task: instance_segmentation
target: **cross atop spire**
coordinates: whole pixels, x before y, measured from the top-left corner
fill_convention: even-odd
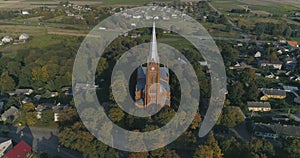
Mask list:
[[[159,60],[157,48],[156,34],[155,27],[155,20],[153,23],[152,38],[152,40],[150,48],[149,58],[148,59],[148,63],[152,62],[152,59],[155,63],[159,63]]]

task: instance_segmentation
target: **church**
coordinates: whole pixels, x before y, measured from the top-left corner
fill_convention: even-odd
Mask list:
[[[159,62],[159,58],[158,54],[156,36],[155,26],[155,22],[153,23],[152,40],[150,46],[150,50],[146,66],[140,66],[137,70],[137,82],[135,90],[135,105],[140,108],[144,108],[149,106],[156,105],[163,107],[168,106],[170,106],[170,97],[169,74],[169,69],[165,66],[161,66]]]

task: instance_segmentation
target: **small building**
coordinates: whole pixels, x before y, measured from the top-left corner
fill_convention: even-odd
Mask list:
[[[9,43],[13,41],[13,38],[9,36],[4,36],[6,37],[3,37],[1,41],[4,43]]]
[[[298,126],[289,125],[273,124],[255,123],[254,124],[253,129],[255,137],[256,136],[266,138],[276,139],[281,138],[285,139],[290,138],[300,138],[300,127]]]
[[[16,89],[15,92],[16,95],[31,95],[34,91],[35,90],[29,89]]]
[[[271,106],[269,102],[247,102],[248,110],[251,111],[260,112],[264,112],[271,111]]]
[[[0,157],[3,157],[5,153],[11,149],[12,149],[13,146],[12,141],[10,138],[6,138],[0,137]]]
[[[260,51],[257,51],[254,55],[255,58],[260,58],[262,55]]]
[[[272,117],[272,120],[275,121],[288,121],[289,119],[289,117],[285,115],[276,115]]]
[[[24,40],[14,40],[13,44],[15,45],[18,44],[23,44],[27,42]]]
[[[288,92],[295,92],[299,90],[298,87],[290,86],[282,86],[283,89]]]
[[[290,49],[299,47],[297,42],[295,41],[287,41],[288,48],[290,48]]]
[[[286,98],[286,91],[277,89],[262,89],[263,96],[259,99],[261,100],[276,99],[282,99]]]
[[[28,158],[32,156],[32,147],[25,142],[26,141],[21,140],[20,142],[5,154],[3,158]]]
[[[1,116],[1,120],[4,121],[11,120],[11,121],[15,120],[19,111],[15,106],[11,106],[9,109],[4,112]]]
[[[24,33],[19,36],[19,40],[28,40],[29,39],[29,35]]]
[[[29,12],[27,11],[22,11],[21,14],[24,15],[29,15]]]
[[[281,70],[282,68],[282,62],[278,61],[271,61],[263,60],[259,62],[259,67],[262,67],[260,68],[265,67],[274,67],[272,68],[277,69]]]

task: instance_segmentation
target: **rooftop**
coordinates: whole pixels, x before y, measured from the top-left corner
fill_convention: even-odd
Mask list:
[[[31,145],[30,147],[27,143],[22,140],[23,141],[21,141],[12,149],[7,152],[4,156],[4,158],[23,158],[27,157],[27,154],[31,152]]]
[[[250,107],[269,107],[267,108],[271,107],[270,103],[268,102],[247,102],[247,106]]]
[[[269,133],[284,135],[289,136],[300,137],[300,127],[298,126],[287,125],[275,124],[274,125],[270,124],[259,123],[255,123],[254,128],[254,130],[258,132]]]

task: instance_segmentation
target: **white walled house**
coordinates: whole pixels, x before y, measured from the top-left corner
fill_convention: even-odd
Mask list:
[[[9,43],[13,41],[13,38],[9,36],[6,36],[2,38],[2,42],[5,43]]]
[[[24,33],[19,36],[19,40],[28,40],[29,39],[29,35]]]

